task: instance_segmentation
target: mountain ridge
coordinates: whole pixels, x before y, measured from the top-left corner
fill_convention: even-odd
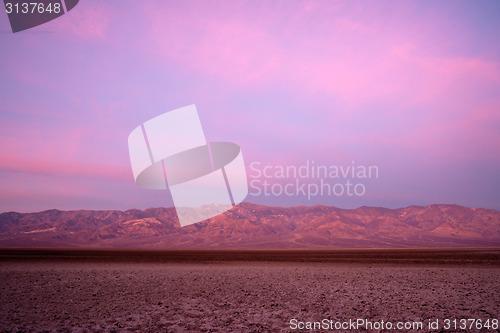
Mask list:
[[[304,248],[318,249],[331,248],[364,248],[463,247],[500,246],[500,211],[481,208],[469,208],[452,204],[435,204],[427,206],[411,206],[396,209],[363,206],[353,209],[345,209],[324,205],[285,207],[264,206],[245,202],[224,213],[205,221],[180,228],[174,208],[129,209],[125,211],[113,210],[83,210],[65,211],[54,209],[33,213],[4,212],[0,214],[0,247],[7,247],[147,248],[184,249],[188,248],[215,249],[281,248],[285,249]]]

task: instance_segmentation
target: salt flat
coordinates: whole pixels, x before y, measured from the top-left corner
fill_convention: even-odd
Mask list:
[[[496,265],[444,265],[369,263],[256,262],[228,261],[197,263],[86,262],[2,261],[0,265],[0,331],[75,331],[160,331],[175,332],[194,331],[247,332],[290,331],[290,320],[294,318],[300,321],[319,321],[325,318],[338,321],[361,318],[377,321],[425,321],[429,319],[462,318],[498,319],[500,314],[500,267]]]

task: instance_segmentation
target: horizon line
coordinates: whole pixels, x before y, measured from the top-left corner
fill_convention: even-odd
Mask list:
[[[425,205],[411,204],[403,207],[391,208],[380,206],[372,206],[364,205],[353,208],[342,208],[337,206],[320,204],[310,205],[281,206],[259,204],[251,202],[245,201],[232,207],[229,211],[230,211],[242,204],[247,204],[272,208],[277,208],[286,209],[302,207],[308,208],[321,207],[333,208],[343,210],[356,210],[362,208],[377,208],[391,210],[405,209],[412,207],[420,207],[443,206],[454,206],[477,210],[492,210],[500,212],[500,209],[480,207],[475,207],[465,206],[454,203],[436,203]],[[143,209],[134,208],[124,209],[126,210],[118,209],[66,209],[68,210],[54,208],[37,211],[26,212],[12,211],[1,211],[0,215],[12,213],[21,214],[33,214],[42,213],[50,211],[68,212],[89,211],[95,212],[110,211],[115,211],[126,212],[132,210],[146,211],[153,209],[176,209],[172,206],[164,207],[160,206],[158,207],[150,207]],[[189,207],[182,207],[185,208],[199,209],[206,206],[196,207],[197,208]]]

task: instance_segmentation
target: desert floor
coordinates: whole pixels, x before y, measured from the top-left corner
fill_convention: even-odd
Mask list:
[[[256,332],[293,331],[289,323],[293,319],[303,322],[327,319],[341,322],[363,318],[371,321],[386,322],[420,321],[427,325],[429,320],[440,319],[440,329],[432,330],[425,326],[423,330],[408,330],[412,332],[422,331],[478,332],[475,328],[463,330],[457,329],[443,330],[443,319],[500,319],[500,267],[495,260],[481,263],[466,261],[459,263],[392,262],[388,260],[375,260],[350,262],[311,262],[306,260],[284,261],[243,261],[165,262],[117,261],[97,262],[93,260],[77,262],[70,260],[12,260],[3,258],[0,262],[0,331],[13,332],[35,331],[80,332],[114,331],[189,332]],[[340,331],[367,331],[361,328]],[[497,328],[480,332],[497,332]]]

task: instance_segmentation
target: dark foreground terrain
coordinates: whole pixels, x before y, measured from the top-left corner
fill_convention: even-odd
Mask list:
[[[498,332],[490,325],[500,317],[500,249],[404,250],[272,251],[156,251],[0,250],[0,331],[15,332],[36,331],[79,332],[92,331],[246,332],[290,331],[302,323],[329,320],[339,323],[360,319],[374,322],[422,322],[423,329],[391,331],[428,332]],[[476,322],[465,329],[460,328],[460,319],[481,319],[482,324],[488,320],[490,329],[479,329]],[[333,331],[367,331],[365,326]],[[439,328],[427,328],[429,321],[439,320]],[[451,328],[445,329],[445,319],[451,319]],[[367,330],[372,332],[389,331],[380,329]],[[453,328],[453,319],[457,319],[457,328]]]

